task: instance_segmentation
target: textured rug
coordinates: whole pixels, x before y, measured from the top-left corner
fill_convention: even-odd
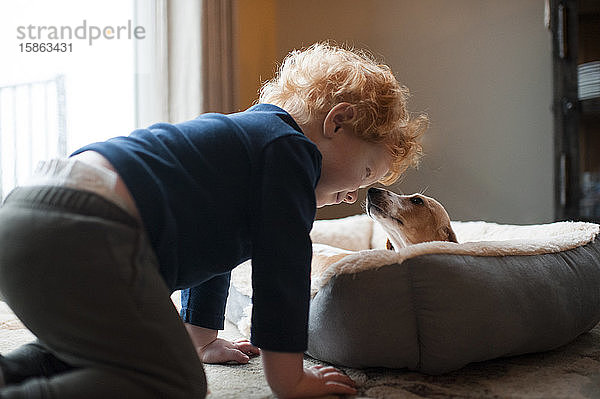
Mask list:
[[[462,398],[484,399],[501,398],[563,398],[567,399],[592,398],[600,398],[600,324],[588,333],[584,334],[570,344],[549,352],[520,356],[472,364],[458,371],[440,376],[432,376],[400,370],[378,369],[370,369],[362,370],[342,368],[359,386],[360,393],[355,399],[371,398],[375,399]],[[262,373],[260,358],[253,358],[248,365],[205,365],[211,393],[210,398],[273,398]],[[224,334],[231,338],[240,337],[239,332],[229,323]],[[306,357],[305,365],[320,364],[316,360]]]
[[[600,324],[593,329],[566,346],[547,352],[471,364],[461,370],[441,376],[431,376],[400,370],[376,369],[359,370],[355,369],[343,369],[358,385],[360,392],[356,399],[372,398],[377,399],[453,398],[475,398],[479,399],[496,398],[563,398],[567,399],[600,398]],[[253,358],[248,365],[205,365],[210,391],[209,399],[226,398],[238,398],[251,399],[274,398],[264,378],[260,358]],[[0,301],[0,353],[6,353],[24,343],[31,341],[34,337],[17,319],[6,305]],[[233,340],[242,336],[233,324],[228,322],[222,336]],[[305,366],[320,363],[306,356]]]

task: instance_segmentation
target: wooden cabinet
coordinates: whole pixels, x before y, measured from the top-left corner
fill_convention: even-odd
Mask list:
[[[582,220],[600,223],[600,0],[548,0],[549,26],[552,32],[553,42],[553,63],[554,97],[553,108],[555,132],[555,207],[557,220]]]

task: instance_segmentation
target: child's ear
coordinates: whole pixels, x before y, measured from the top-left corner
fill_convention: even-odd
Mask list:
[[[325,137],[331,138],[335,136],[339,131],[343,124],[353,118],[355,113],[354,108],[351,103],[343,102],[334,106],[329,112],[326,116],[323,125],[323,129]]]

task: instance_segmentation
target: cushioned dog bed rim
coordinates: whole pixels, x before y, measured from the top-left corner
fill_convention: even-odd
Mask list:
[[[335,276],[319,291],[312,301],[309,325],[309,355],[334,364],[355,367],[377,367],[406,368],[430,374],[438,374],[458,369],[469,363],[500,357],[549,350],[565,344],[594,327],[600,319],[600,241],[594,241],[584,246],[562,252],[530,256],[483,257],[479,256],[431,254],[407,259],[403,263],[383,266],[379,269]]]
[[[485,222],[451,222],[460,243],[436,242],[422,243],[403,248],[397,252],[375,249],[384,243],[385,235],[364,215],[342,219],[315,222],[311,235],[315,243],[338,246],[356,252],[328,266],[324,273],[312,280],[313,296],[309,318],[309,355],[340,366],[406,368],[432,374],[437,374],[455,370],[469,363],[507,356],[549,350],[565,344],[594,326],[600,319],[600,254],[599,225],[579,222],[562,222],[543,225],[502,225]],[[227,318],[237,323],[242,333],[249,335],[252,291],[250,281],[251,265],[247,263],[233,270]]]

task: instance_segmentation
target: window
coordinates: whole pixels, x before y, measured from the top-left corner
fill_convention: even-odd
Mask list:
[[[130,133],[136,125],[136,116],[139,111],[136,106],[135,95],[139,81],[136,71],[135,54],[140,41],[149,39],[145,26],[137,25],[135,16],[139,9],[134,0],[101,0],[84,2],[72,0],[29,0],[0,2],[0,54],[4,55],[0,67],[0,199],[30,175],[36,164],[43,159],[66,155],[88,143]],[[42,50],[41,45],[53,46]],[[152,4],[149,0],[140,4]]]

